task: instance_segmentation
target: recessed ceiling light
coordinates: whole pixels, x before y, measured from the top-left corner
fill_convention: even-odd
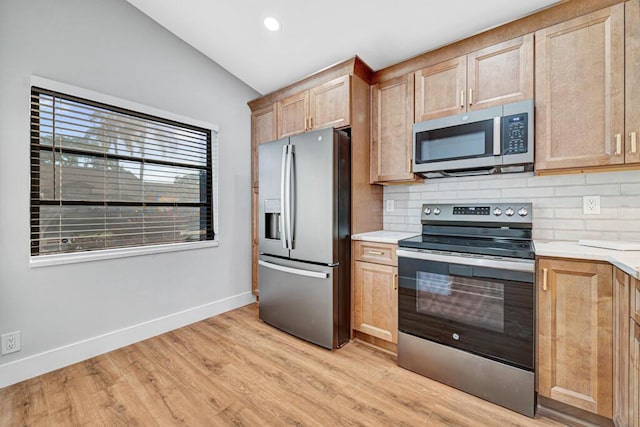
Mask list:
[[[281,27],[280,23],[276,18],[272,17],[268,17],[264,19],[264,24],[267,29],[271,31],[278,31]]]

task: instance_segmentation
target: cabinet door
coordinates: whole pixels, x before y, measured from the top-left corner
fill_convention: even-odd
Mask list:
[[[533,33],[477,51],[468,55],[468,110],[474,110],[533,98]]]
[[[619,4],[539,31],[535,33],[536,113],[536,170],[610,165],[624,162],[624,151],[621,146],[624,129],[624,4]]]
[[[631,317],[635,320],[635,322],[640,324],[640,280],[634,278],[630,278],[631,282],[630,309],[630,313]]]
[[[629,362],[629,333],[629,311],[630,277],[622,271],[614,268],[613,285],[613,292],[614,290],[613,302],[614,327],[613,332],[614,339],[613,348],[615,349],[614,354],[613,376],[614,380],[613,397],[613,419],[616,426],[628,426],[630,413],[629,402]]]
[[[630,415],[631,415],[629,425],[633,427],[640,427],[640,324],[631,321],[630,354],[631,358],[630,369],[630,389],[629,389],[631,408]]]
[[[414,74],[409,74],[372,86],[372,153],[371,182],[400,181],[412,181],[416,178],[412,172],[413,135],[412,130],[414,112]]]
[[[252,187],[257,187],[259,175],[258,170],[258,145],[267,142],[271,141],[276,139],[277,121],[276,104],[272,105],[252,112],[252,121],[251,125],[252,137],[252,161],[251,165],[252,171]]]
[[[466,94],[465,90],[466,82],[466,57],[464,56],[430,66],[415,72],[415,123],[431,119],[460,113],[466,111]]]
[[[613,342],[612,331],[612,268],[609,264],[540,258],[538,265],[538,332],[537,373],[538,391],[541,395],[612,419]]]
[[[625,74],[625,114],[626,132],[625,137],[626,141],[625,158],[625,163],[636,163],[640,162],[640,1],[634,0],[625,3],[626,12],[625,15],[625,65],[626,69]]]
[[[308,128],[312,130],[331,127],[338,128],[350,125],[350,110],[349,106],[350,92],[350,75],[340,77],[309,90],[309,119]]]
[[[258,215],[259,211],[259,189],[256,187],[252,189],[251,203],[252,215],[252,234],[251,251],[252,273],[252,282],[251,284],[252,294],[257,296],[259,294],[258,283],[258,275],[259,267],[258,269],[259,251],[259,219]]]
[[[354,276],[355,293],[354,314],[354,329],[378,338],[397,344],[397,268],[392,266],[356,261]]]
[[[309,92],[305,91],[301,93],[293,95],[278,102],[278,139],[281,138],[305,132],[308,126],[309,98]]]

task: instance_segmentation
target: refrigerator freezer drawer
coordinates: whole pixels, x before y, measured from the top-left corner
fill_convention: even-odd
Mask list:
[[[337,326],[334,321],[334,316],[337,316],[337,278],[336,271],[338,267],[328,267],[270,257],[262,256],[259,262],[260,293],[259,312],[260,319],[279,329],[328,349],[337,348]]]

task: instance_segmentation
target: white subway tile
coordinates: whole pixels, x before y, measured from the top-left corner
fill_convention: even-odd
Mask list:
[[[619,232],[625,230],[640,231],[640,224],[636,225],[630,222],[626,222],[629,224],[625,227],[623,222],[611,220],[590,220],[586,219],[585,222],[585,229],[589,231],[608,231]]]
[[[619,233],[619,238],[620,240],[629,241],[640,241],[640,232],[625,232],[623,233]]]
[[[618,219],[618,209],[614,208],[601,208],[601,212],[599,215],[587,214],[583,214],[583,208],[581,207],[579,208],[559,208],[555,209],[555,217],[562,219],[583,219],[588,220],[592,219],[596,220],[611,219]]]
[[[621,184],[621,195],[629,196],[630,195],[640,195],[640,184],[638,183],[635,183],[631,184]]]
[[[553,240],[554,238],[554,230],[546,229],[538,229],[534,228],[532,232],[533,238],[533,239],[546,240]]]
[[[611,172],[593,173],[585,174],[587,184],[595,184],[618,183],[635,183],[640,182],[640,171],[621,171],[617,172]]]
[[[582,239],[607,240],[616,240],[618,235],[616,232],[596,231],[590,231],[582,230],[584,231],[568,230],[556,230],[554,234],[555,240],[561,240],[576,241]]]
[[[466,198],[473,200],[482,200],[491,199],[491,202],[501,198],[501,194],[500,190],[458,190],[458,197],[462,199]]]
[[[557,186],[578,185],[582,185],[585,183],[585,179],[584,174],[572,174],[570,175],[560,175],[538,176],[534,176],[528,179],[527,182],[528,186],[535,187],[553,187]]]
[[[608,195],[612,196],[619,195],[622,187],[618,184],[603,184],[601,185],[570,186],[562,187],[555,187],[555,196],[598,195],[602,195],[600,196]],[[638,194],[640,194],[640,184],[638,187]]]
[[[531,198],[538,197],[550,197],[554,195],[554,187],[527,187],[529,188],[507,189],[502,189],[502,198],[523,197]]]
[[[535,229],[539,227],[544,229],[565,230],[584,230],[584,220],[566,219],[533,219],[533,228]]]
[[[534,207],[550,207],[554,208],[563,207],[582,207],[582,197],[555,197],[553,198],[539,198],[532,201]]]
[[[553,218],[555,214],[555,212],[553,208],[538,208],[534,206],[533,213],[533,217],[536,218]]]
[[[479,188],[483,189],[484,188],[523,188],[527,186],[527,179],[523,178],[518,179],[504,179],[484,180],[477,183]]]

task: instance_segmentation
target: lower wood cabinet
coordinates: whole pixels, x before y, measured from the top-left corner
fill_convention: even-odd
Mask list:
[[[537,390],[540,395],[612,419],[613,371],[613,311],[612,266],[607,263],[539,258],[537,271],[538,283],[537,295],[538,331],[537,354]]]
[[[629,425],[630,413],[630,347],[630,306],[629,302],[631,277],[615,267],[613,275],[614,308],[613,306],[614,323],[613,327],[614,341],[613,345],[614,349],[614,357],[613,374],[614,378],[613,389],[613,419],[615,426],[622,427]]]
[[[355,242],[354,249],[355,258],[353,276],[353,329],[386,342],[397,344],[397,290],[398,286],[397,267],[397,260],[395,256],[395,245],[364,242]]]
[[[630,386],[629,390],[630,404],[630,426],[635,427],[640,427],[640,325],[631,319],[630,324],[632,329],[630,343],[631,343],[630,354],[630,373],[629,382]]]

